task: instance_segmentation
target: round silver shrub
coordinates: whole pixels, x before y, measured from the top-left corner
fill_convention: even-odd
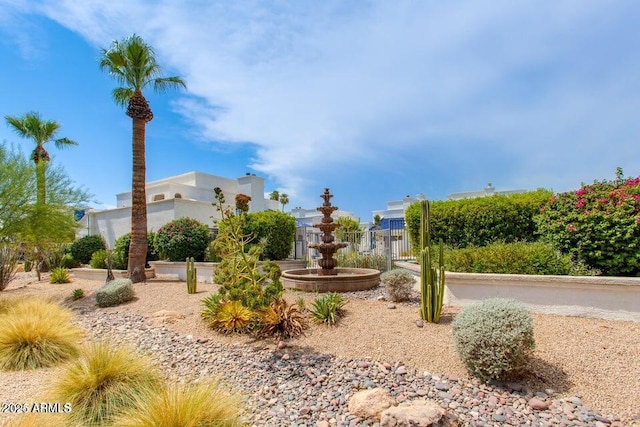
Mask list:
[[[494,298],[466,307],[457,315],[452,323],[454,341],[459,355],[471,373],[482,380],[503,380],[515,378],[521,375],[526,371],[529,358],[535,346],[533,326],[533,320],[527,308],[517,301],[506,299]]]
[[[415,282],[415,277],[409,270],[403,269],[393,269],[395,270],[387,271],[380,276],[380,280],[384,287],[388,297],[391,301],[398,302],[409,300],[413,290]]]

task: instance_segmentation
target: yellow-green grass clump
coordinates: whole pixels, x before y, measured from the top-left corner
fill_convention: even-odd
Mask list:
[[[138,400],[136,406],[125,412],[114,421],[114,426],[121,427],[194,427],[203,426],[232,427],[245,425],[240,420],[242,403],[241,398],[236,394],[231,394],[223,390],[217,381],[192,384],[169,384],[160,393],[141,396]]]
[[[153,395],[161,392],[163,383],[156,367],[150,359],[137,353],[129,347],[120,345],[116,346],[108,342],[99,341],[91,344],[83,351],[79,358],[68,365],[51,387],[50,398],[54,401],[70,403],[73,409],[68,415],[72,422],[82,426],[109,425],[115,416],[135,405],[142,396]]]
[[[78,354],[78,342],[84,333],[71,322],[73,316],[72,312],[52,302],[37,298],[24,298],[13,302],[7,302],[0,310],[0,369],[9,370],[15,370],[34,369],[58,365],[62,362],[74,357]]]

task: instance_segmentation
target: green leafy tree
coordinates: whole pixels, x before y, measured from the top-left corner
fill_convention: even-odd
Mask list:
[[[0,145],[0,169],[2,176],[0,183],[0,240],[9,241],[22,247],[26,258],[36,259],[36,270],[39,276],[48,252],[55,250],[60,244],[72,241],[75,235],[76,223],[73,216],[74,211],[89,202],[91,196],[82,188],[76,187],[66,174],[62,167],[54,165],[45,169],[45,183],[47,190],[47,203],[41,204],[37,203],[35,167],[19,152],[10,150],[4,145]]]
[[[49,142],[53,142],[57,148],[62,148],[78,144],[76,142],[67,138],[55,138],[60,127],[60,124],[54,121],[44,121],[38,112],[29,112],[21,116],[5,116],[5,119],[10,127],[22,138],[31,139],[36,145],[32,153],[31,158],[36,166],[37,186],[37,203],[42,204],[46,203],[46,168],[50,158],[49,154],[43,145]]]
[[[342,242],[349,243],[352,248],[356,248],[360,245],[363,235],[362,229],[359,220],[349,217],[340,217],[335,220],[340,226],[335,232],[337,241]]]
[[[153,113],[142,91],[150,85],[159,93],[171,88],[186,88],[184,81],[178,76],[163,77],[161,68],[157,61],[154,49],[136,34],[122,40],[113,41],[109,49],[103,49],[99,67],[114,77],[120,86],[113,90],[113,97],[116,104],[127,107],[126,114],[132,118],[133,132],[132,144],[133,148],[132,204],[131,211],[131,241],[128,262],[128,274],[133,283],[140,282],[146,279],[144,270],[147,246],[147,217],[145,184],[146,178],[145,139],[146,123],[153,119]]]
[[[270,198],[270,200],[279,201],[280,199],[280,194],[278,190],[275,190],[271,192],[269,196]]]

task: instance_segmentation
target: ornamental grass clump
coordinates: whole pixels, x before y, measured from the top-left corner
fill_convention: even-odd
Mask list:
[[[485,381],[494,380],[503,380],[516,378],[526,371],[529,358],[535,346],[533,326],[533,320],[527,308],[513,300],[496,298],[486,300],[464,308],[455,318],[452,324],[454,341],[459,354],[462,360],[473,375]]]
[[[140,398],[161,392],[163,383],[161,377],[151,360],[138,354],[127,346],[112,345],[108,342],[95,342],[85,349],[80,358],[68,366],[57,378],[52,386],[48,397],[53,401],[70,403],[73,409],[68,415],[70,420],[76,425],[90,426],[95,425],[109,425],[115,416],[127,409],[135,407]]]
[[[203,426],[232,427],[244,425],[240,420],[242,401],[238,395],[229,393],[218,383],[214,381],[194,384],[170,384],[157,393],[143,395],[138,398],[134,407],[125,411],[115,419],[113,425],[119,427],[180,427]]]
[[[413,291],[415,283],[415,277],[409,270],[403,269],[395,269],[384,273],[380,276],[380,280],[385,289],[386,292],[389,299],[394,302],[400,302],[409,300]]]
[[[78,354],[78,342],[82,336],[82,331],[71,323],[73,315],[70,311],[54,303],[34,298],[24,299],[8,304],[0,315],[0,369],[9,370],[20,370],[54,366],[74,357]]]

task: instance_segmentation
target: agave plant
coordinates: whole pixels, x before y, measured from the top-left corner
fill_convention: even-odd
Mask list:
[[[255,322],[255,315],[252,310],[242,305],[241,301],[225,301],[219,303],[218,311],[212,325],[215,329],[223,333],[228,334],[235,332],[247,332],[252,328]]]
[[[312,320],[317,323],[326,323],[333,326],[344,313],[343,307],[348,301],[340,295],[332,292],[317,298],[313,301],[310,311]]]
[[[295,305],[288,305],[285,300],[281,299],[273,301],[266,310],[260,313],[260,320],[261,328],[259,332],[259,336],[272,336],[284,339],[295,337],[301,335],[308,326],[307,322]]]
[[[63,267],[57,267],[52,270],[50,274],[50,283],[55,284],[71,283],[71,278],[67,269]]]

